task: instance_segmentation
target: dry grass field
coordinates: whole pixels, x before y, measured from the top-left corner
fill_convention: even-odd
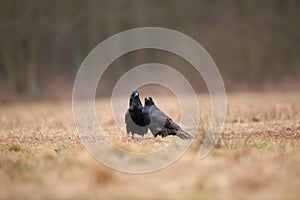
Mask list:
[[[170,166],[153,173],[135,175],[118,172],[104,166],[94,159],[84,148],[76,132],[72,116],[72,102],[40,102],[21,104],[12,104],[0,105],[0,200],[19,199],[299,199],[300,191],[300,91],[284,91],[282,92],[236,93],[227,95],[227,115],[223,134],[215,148],[203,161],[197,159],[207,120],[209,116],[209,98],[206,94],[199,96],[202,123],[196,138],[188,151],[178,160]],[[151,134],[147,134],[145,139],[138,137],[132,139],[117,129],[113,123],[113,119],[108,117],[105,123],[105,128],[114,142],[131,150],[143,151],[160,148],[174,138],[152,138]],[[176,106],[168,103],[168,97],[161,96],[161,104],[168,106],[169,114],[176,122]],[[98,106],[109,100],[98,100]],[[102,109],[102,115],[109,111]]]

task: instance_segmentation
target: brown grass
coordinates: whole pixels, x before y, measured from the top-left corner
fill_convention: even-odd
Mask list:
[[[208,95],[199,95],[201,114],[201,126],[192,147],[176,162],[167,168],[150,174],[134,175],[117,172],[102,165],[89,155],[81,143],[74,127],[70,102],[52,103],[35,103],[0,106],[0,199],[95,199],[99,198],[122,199],[204,199],[212,198],[219,199],[297,199],[300,195],[300,91],[295,91],[279,93],[274,92],[266,93],[237,93],[228,95],[228,110],[223,134],[215,148],[205,160],[197,160],[198,153],[209,116],[210,105]],[[142,152],[149,152],[166,146],[174,138],[152,138],[150,133],[143,139],[138,136],[133,139],[117,128],[107,108],[104,108],[99,115],[111,140],[117,145],[129,151]],[[167,111],[175,121],[181,117],[177,113],[177,105],[168,103],[168,97],[158,96],[160,103],[166,106]],[[107,104],[108,100],[99,100],[97,104]]]

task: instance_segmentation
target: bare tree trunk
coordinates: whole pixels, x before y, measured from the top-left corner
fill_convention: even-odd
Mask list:
[[[30,45],[30,49],[29,58],[27,66],[27,85],[29,93],[35,95],[38,93],[38,89],[37,70],[37,59],[38,45],[39,45],[37,40],[38,40],[37,38],[33,38],[33,40],[31,44]]]

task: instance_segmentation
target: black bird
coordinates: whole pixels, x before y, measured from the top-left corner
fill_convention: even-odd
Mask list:
[[[146,124],[152,133],[154,137],[160,135],[163,137],[165,137],[169,135],[175,135],[181,138],[182,139],[191,139],[192,137],[191,135],[186,132],[169,117],[158,108],[154,103],[152,99],[152,97],[146,97],[145,100],[145,105],[143,109],[144,120]]]
[[[126,113],[125,116],[126,130],[128,134],[132,133],[132,138],[133,138],[135,133],[142,136],[143,138],[144,134],[146,134],[148,129],[144,121],[144,116],[142,112],[143,108],[142,104],[140,100],[138,91],[136,90],[134,91],[133,91],[130,97],[129,106],[129,108]]]

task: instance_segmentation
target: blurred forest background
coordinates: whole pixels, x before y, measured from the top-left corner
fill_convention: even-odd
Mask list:
[[[198,41],[209,53],[221,71],[227,91],[232,91],[245,89],[284,88],[290,87],[295,88],[299,87],[300,69],[300,1],[294,0],[287,1],[277,0],[235,0],[221,1],[211,0],[199,1],[195,0],[183,1],[164,0],[150,1],[113,0],[109,1],[82,0],[13,0],[0,0],[0,102],[9,102],[20,97],[24,99],[71,99],[72,85],[77,71],[82,61],[92,49],[102,41],[116,33],[137,27],[152,26],[170,28],[184,33]],[[148,50],[141,50],[119,58],[114,64],[117,68],[106,71],[109,78],[102,81],[107,91],[101,91],[104,95],[109,94],[110,89],[118,77],[135,65],[150,62],[159,62],[177,66],[184,74],[186,62],[176,56],[166,53]],[[198,77],[188,77],[192,79]]]

